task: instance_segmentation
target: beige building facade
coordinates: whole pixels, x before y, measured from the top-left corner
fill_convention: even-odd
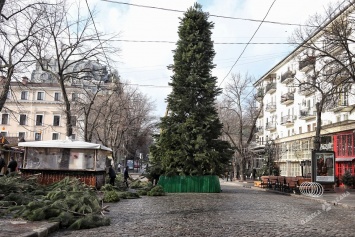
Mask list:
[[[4,107],[1,112],[1,133],[3,137],[15,137],[22,138],[26,141],[57,140],[62,140],[66,138],[66,131],[65,114],[63,108],[63,102],[62,93],[58,84],[56,83],[30,82],[25,76],[21,82],[11,82],[10,90]],[[73,101],[79,96],[78,89],[72,86],[68,86],[66,87],[69,98]],[[72,115],[73,133],[73,139],[79,139],[77,123],[77,117]],[[4,83],[5,78],[0,77],[1,81],[0,83]]]

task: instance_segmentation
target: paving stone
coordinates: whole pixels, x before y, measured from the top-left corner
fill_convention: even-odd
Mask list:
[[[330,210],[326,211],[322,209],[322,203],[316,200],[291,197],[247,188],[232,186],[222,186],[223,192],[210,194],[202,193],[178,193],[160,197],[146,197],[130,200],[124,200],[110,205],[111,225],[93,229],[74,231],[62,230],[50,235],[54,237],[65,236],[71,237],[78,236],[97,236],[99,232],[101,236],[109,237],[118,236],[199,236],[309,236],[354,236],[355,228],[353,224],[355,220],[354,210],[344,208],[340,206],[331,206]]]

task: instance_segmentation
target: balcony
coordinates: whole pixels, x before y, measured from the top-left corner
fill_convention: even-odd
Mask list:
[[[299,87],[299,94],[306,96],[308,96],[315,93],[316,92],[316,88],[313,85],[309,84],[301,84]]]
[[[273,93],[276,91],[276,82],[269,82],[266,86],[265,92],[268,93],[272,94]]]
[[[294,92],[288,92],[288,93],[281,95],[281,104],[286,105],[292,104],[294,101]]]
[[[336,105],[331,109],[331,111],[336,112],[348,112],[352,110],[353,108],[353,106],[350,106],[348,100],[344,99],[340,99]]]
[[[276,111],[276,103],[272,102],[268,103],[266,106],[265,111],[269,112],[273,112]]]
[[[296,116],[291,115],[288,115],[281,117],[281,125],[288,126],[289,126],[293,125],[295,120],[296,120]]]
[[[293,81],[294,80],[295,72],[289,71],[285,72],[285,73],[281,75],[281,83],[286,84],[287,84]]]
[[[265,130],[270,131],[276,130],[276,122],[270,122],[266,123],[266,125]]]
[[[350,74],[346,71],[344,70],[340,70],[342,71],[334,72],[333,73],[334,77],[335,75],[335,79],[332,81],[333,85],[338,85],[346,83],[350,78]]]
[[[264,95],[264,89],[263,88],[259,88],[256,95],[256,99],[257,101],[261,101],[263,99]]]
[[[305,59],[299,62],[299,70],[302,72],[306,72],[313,68],[315,64],[316,60],[316,59],[313,55],[312,57],[308,57]]]
[[[300,110],[300,114],[299,119],[306,120],[308,120],[316,118],[316,112],[315,108],[305,108]]]
[[[260,126],[256,127],[256,134],[259,135],[263,135],[264,134],[264,130],[263,126]]]

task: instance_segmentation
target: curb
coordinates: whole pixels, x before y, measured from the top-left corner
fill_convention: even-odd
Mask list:
[[[42,226],[38,228],[33,229],[33,231],[28,233],[22,234],[21,237],[47,237],[49,234],[54,232],[58,230],[59,228],[59,222],[54,222],[52,223],[47,223]]]
[[[59,222],[33,222],[14,220],[2,220],[1,227],[0,237],[16,236],[23,237],[47,237],[49,234],[59,230]]]

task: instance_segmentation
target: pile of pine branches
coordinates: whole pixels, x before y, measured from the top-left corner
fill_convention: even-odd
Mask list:
[[[104,206],[100,205],[100,200],[95,190],[84,184],[79,179],[67,178],[47,186],[42,186],[37,183],[35,178],[25,179],[19,176],[0,177],[0,197],[3,197],[0,201],[0,207],[6,210],[5,214],[16,218],[18,217],[32,221],[46,220],[59,222],[62,228],[77,229],[93,228],[110,224],[110,219],[104,216],[104,212],[108,211],[108,206]]]

